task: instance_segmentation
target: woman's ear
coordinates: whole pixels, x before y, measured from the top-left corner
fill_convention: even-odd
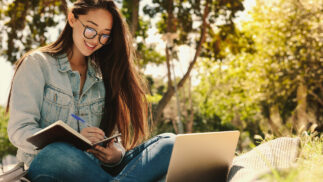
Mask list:
[[[74,26],[74,22],[75,24],[76,19],[74,15],[70,10],[68,13],[68,21],[69,25],[73,28]]]

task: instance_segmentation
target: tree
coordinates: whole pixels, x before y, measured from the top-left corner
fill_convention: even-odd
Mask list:
[[[321,59],[323,55],[321,34],[323,26],[322,19],[323,15],[322,10],[323,1],[318,0],[310,2],[294,0],[289,0],[285,1],[279,1],[265,6],[262,1],[258,1],[258,7],[262,7],[254,10],[254,22],[250,22],[246,27],[258,39],[255,39],[258,54],[264,62],[263,66],[264,71],[261,78],[267,81],[262,83],[262,91],[264,95],[262,102],[264,112],[268,113],[268,120],[274,133],[278,135],[286,134],[292,129],[297,133],[307,129],[308,125],[322,123],[321,115],[323,106],[322,104],[323,92],[323,77],[322,73],[323,67],[323,63]]]
[[[199,64],[201,82],[195,90],[200,105],[199,110],[208,118],[216,115],[220,117],[222,124],[229,123],[242,130],[247,131],[250,135],[271,133],[278,136],[305,131],[309,126],[322,125],[323,121],[322,114],[323,106],[321,102],[323,97],[322,86],[323,82],[322,77],[323,66],[322,61],[322,38],[320,34],[322,30],[322,1],[301,2],[296,0],[265,2],[259,0],[251,13],[252,19],[241,24],[243,29],[237,30],[224,38],[215,36],[213,41],[209,41],[208,48],[214,48],[214,52],[208,51],[203,54],[210,56]],[[220,61],[209,61],[210,58]]]
[[[184,75],[177,84],[177,88],[181,88],[188,78],[204,47],[205,40],[210,36],[209,30],[217,29],[223,27],[215,24],[220,18],[225,19],[225,24],[233,24],[232,20],[235,16],[236,12],[244,9],[241,0],[222,1],[204,0],[206,1],[194,0],[170,0],[166,1],[152,0],[156,5],[152,7],[145,7],[144,12],[152,17],[156,16],[156,14],[161,14],[162,19],[158,25],[160,33],[165,34],[174,33],[176,32],[178,36],[174,41],[174,45],[170,51],[170,47],[166,47],[165,51],[166,53],[166,59],[168,74],[168,84],[167,91],[164,93],[162,98],[157,105],[156,109],[154,111],[154,120],[159,121],[163,111],[166,106],[175,92],[174,84],[171,83],[170,62],[170,55],[176,58],[176,52],[174,47],[185,44],[193,46],[195,45],[196,50],[194,58],[190,63],[189,67]],[[200,24],[199,28],[195,29],[192,23],[198,21]],[[191,38],[198,35],[197,41]]]
[[[1,36],[7,38],[7,40],[2,40],[2,50],[1,55],[7,57],[7,60],[13,63],[20,58],[22,54],[32,49],[46,44],[48,37],[45,36],[49,29],[56,26],[60,20],[53,17],[59,17],[58,15],[66,14],[67,6],[67,1],[55,0],[37,0],[29,1],[19,0],[15,0],[7,5],[7,9],[1,10],[1,17],[6,17],[2,20],[4,24],[2,34]],[[73,2],[74,0],[70,0]]]
[[[137,36],[136,35],[137,30],[139,30],[138,23],[139,25],[139,7],[140,1],[138,0],[123,0],[122,7],[123,13],[126,17],[127,21],[128,19],[128,25],[129,23],[130,30],[133,36]]]

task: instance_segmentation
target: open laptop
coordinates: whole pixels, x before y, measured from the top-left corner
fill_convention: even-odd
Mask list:
[[[196,133],[194,134],[183,134],[176,137],[166,178],[166,182],[193,182],[226,181],[228,173],[228,170],[232,162],[234,156],[240,133],[239,131],[224,131],[222,132]]]

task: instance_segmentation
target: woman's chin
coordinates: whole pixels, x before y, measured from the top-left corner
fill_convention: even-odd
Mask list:
[[[91,56],[89,55],[93,54],[94,51],[90,50],[92,51],[86,49],[80,52],[83,54],[81,55],[86,56]]]

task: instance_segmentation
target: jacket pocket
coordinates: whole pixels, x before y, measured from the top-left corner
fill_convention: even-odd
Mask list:
[[[42,108],[41,113],[42,121],[45,121],[41,123],[42,127],[45,127],[58,120],[61,120],[65,122],[67,121],[71,103],[71,96],[68,95],[64,93],[58,89],[47,86],[46,85],[44,92],[44,96]]]
[[[93,124],[94,123],[98,124],[102,121],[101,120],[104,110],[104,102],[105,104],[104,98],[100,99],[99,99],[90,105],[90,118]]]

